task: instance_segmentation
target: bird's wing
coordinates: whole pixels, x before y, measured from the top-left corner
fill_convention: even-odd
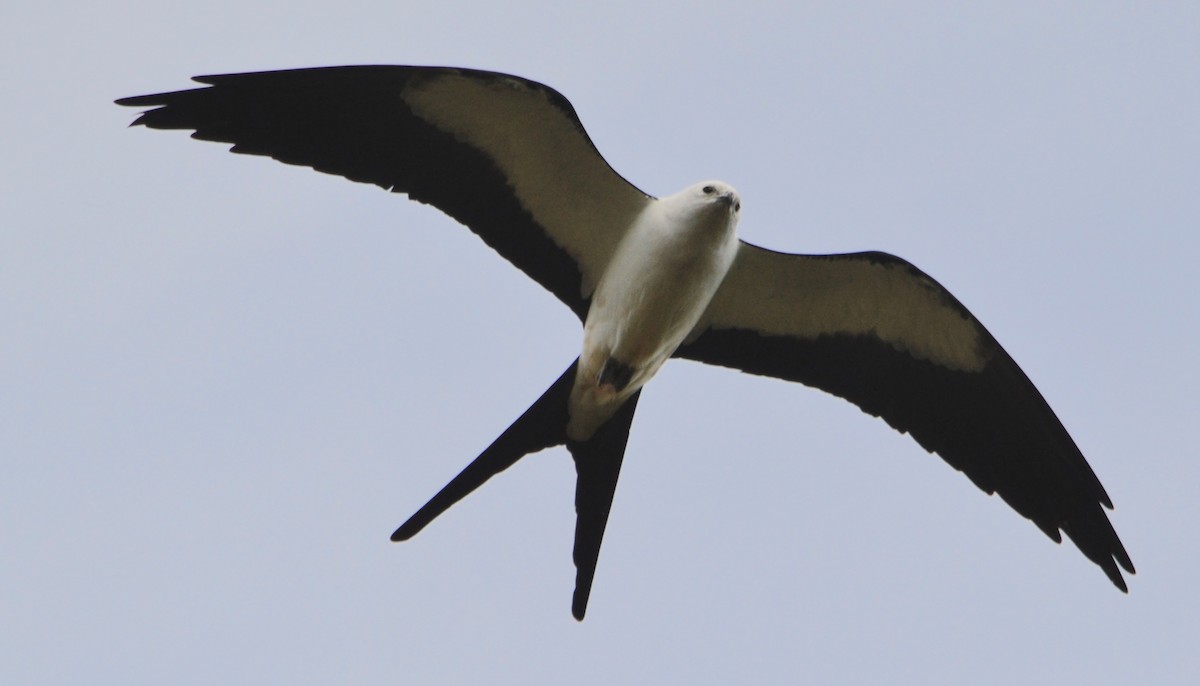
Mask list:
[[[195,77],[209,87],[120,99],[120,105],[156,108],[142,113],[134,123],[154,128],[194,130],[193,138],[231,143],[233,152],[260,155],[379,186],[433,205],[470,228],[499,253],[561,299],[583,320],[590,295],[625,229],[652,199],[619,176],[596,150],[569,102],[552,88],[519,77],[467,69],[378,66],[309,69]]]
[[[704,316],[676,356],[808,384],[848,400],[902,432],[910,433],[925,449],[937,453],[987,493],[996,493],[1057,542],[1062,531],[1123,590],[1127,588],[1116,563],[1132,574],[1134,567],[1101,505],[1112,508],[1110,498],[1060,421],[1028,378],[975,317],[942,286],[903,259],[879,252],[819,256],[783,254],[742,243],[730,272]]]

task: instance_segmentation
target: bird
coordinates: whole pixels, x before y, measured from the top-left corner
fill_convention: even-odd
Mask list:
[[[519,76],[467,68],[363,65],[194,76],[201,87],[118,99],[116,104],[144,108],[130,126],[190,130],[192,138],[229,144],[231,152],[268,157],[400,193],[449,215],[570,308],[583,325],[578,357],[514,423],[392,534],[392,541],[409,540],[450,507],[527,454],[565,445],[576,466],[573,617],[583,620],[637,403],[644,387],[670,358],[682,358],[807,385],[847,400],[938,455],[987,494],[996,494],[1057,543],[1064,533],[1123,592],[1129,591],[1121,570],[1134,574],[1134,566],[1106,513],[1114,505],[1100,481],[1041,393],[983,325],[954,295],[910,262],[880,251],[813,255],[776,252],[738,238],[741,195],[727,183],[706,180],[664,197],[653,197],[623,178],[602,158],[569,100],[551,87]]]

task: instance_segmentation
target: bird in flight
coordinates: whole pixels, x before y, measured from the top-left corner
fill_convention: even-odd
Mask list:
[[[742,201],[733,187],[718,181],[705,181],[663,198],[652,197],[625,180],[600,156],[566,97],[541,83],[501,73],[442,67],[359,66],[305,69],[195,77],[205,87],[119,99],[117,104],[145,108],[133,125],[193,131],[192,138],[231,144],[233,152],[265,156],[402,193],[445,212],[565,303],[584,324],[580,355],[526,412],[391,536],[406,541],[487,480],[532,452],[565,444],[576,465],[574,560],[577,569],[572,614],[583,619],[632,421],[642,388],[670,357],[678,357],[802,383],[846,399],[939,455],[988,494],[997,494],[1056,542],[1065,534],[1124,592],[1127,588],[1119,567],[1133,574],[1135,568],[1105,513],[1112,501],[1076,445],[1038,390],[982,324],[946,289],[907,261],[882,252],[811,255],[778,253],[738,239],[736,229]]]

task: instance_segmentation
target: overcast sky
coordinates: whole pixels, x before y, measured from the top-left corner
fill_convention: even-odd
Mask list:
[[[1200,4],[1185,2],[832,3],[550,3],[222,2],[6,2],[0,12],[0,150],[0,682],[7,684],[962,683],[1193,684],[1200,673],[1200,462],[1197,458],[1200,200]],[[571,99],[599,149],[622,175],[655,196],[713,177],[732,183],[742,195],[741,237],[781,251],[884,250],[907,258],[944,284],[986,324],[1048,399],[1117,503],[1112,519],[1139,570],[1126,597],[1071,545],[1059,545],[912,441],[842,400],[800,386],[682,361],[670,362],[641,396],[586,621],[571,619],[574,466],[562,448],[525,458],[404,545],[387,540],[395,528],[519,415],[579,352],[579,322],[558,301],[437,210],[367,186],[192,141],[184,134],[125,128],[136,113],[110,104],[117,97],[184,88],[195,74],[354,63],[452,65],[507,71],[550,84]]]

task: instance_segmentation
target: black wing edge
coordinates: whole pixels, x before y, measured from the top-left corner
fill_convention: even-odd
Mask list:
[[[231,152],[264,156],[381,187],[437,207],[472,230],[491,247],[554,294],[584,320],[589,301],[581,295],[581,272],[572,258],[552,240],[519,203],[502,173],[488,156],[415,115],[401,97],[406,84],[412,80],[447,73],[469,74],[482,79],[515,79],[547,93],[551,102],[564,111],[595,150],[568,100],[552,88],[518,77],[475,70],[441,67],[348,66],[204,76],[193,78],[208,87],[116,99],[117,105],[156,108],[141,113],[132,124],[157,129],[193,130],[194,139],[232,144]]]
[[[1056,542],[1061,542],[1060,530],[1124,592],[1129,590],[1117,565],[1133,575],[1135,567],[1103,509],[1113,503],[1089,465],[1046,401],[1007,353],[988,335],[993,355],[983,371],[957,372],[908,355],[871,336],[838,334],[809,339],[763,335],[745,329],[709,329],[675,353],[680,357],[802,383],[844,398],[903,433],[910,433],[923,448],[939,455],[988,494],[996,493]]]

